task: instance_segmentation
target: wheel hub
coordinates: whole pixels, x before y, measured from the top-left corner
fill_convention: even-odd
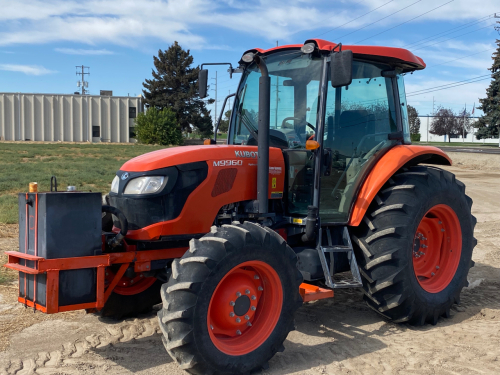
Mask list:
[[[234,311],[235,315],[240,316],[244,316],[248,311],[250,309],[251,301],[249,297],[245,295],[241,295],[243,296],[238,297],[235,302]]]

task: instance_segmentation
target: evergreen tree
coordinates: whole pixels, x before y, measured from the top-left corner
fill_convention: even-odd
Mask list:
[[[479,118],[475,126],[479,128],[476,134],[476,139],[491,138],[499,138],[500,118],[500,39],[497,39],[496,42],[498,47],[492,56],[493,63],[491,68],[489,68],[493,76],[490,85],[486,91],[486,98],[479,100],[481,104],[478,108],[484,112],[483,116]],[[496,27],[498,31],[500,31],[500,27]]]
[[[197,83],[198,77],[199,67],[191,67],[193,60],[189,50],[185,51],[176,41],[167,50],[163,51],[160,49],[157,56],[153,56],[155,69],[152,69],[152,73],[153,79],[146,79],[143,84],[144,88],[143,92],[146,106],[149,107],[154,107],[160,110],[164,108],[170,108],[176,115],[177,121],[182,131],[191,132],[194,128],[200,131],[204,135],[209,136],[213,133],[212,128],[212,121],[209,110],[207,110],[205,102],[199,98],[198,87]]]

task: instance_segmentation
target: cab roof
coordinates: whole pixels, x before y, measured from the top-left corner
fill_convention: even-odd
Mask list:
[[[355,58],[361,58],[374,61],[387,63],[397,65],[402,68],[404,72],[424,69],[426,65],[420,57],[416,56],[407,49],[390,47],[376,46],[369,46],[347,45],[342,44],[342,50],[351,50]],[[256,48],[248,50],[244,53],[252,52],[264,55],[281,50],[300,49],[304,44],[295,44],[293,45],[284,45],[265,50],[264,49]],[[332,51],[333,48],[337,46],[337,43],[332,42],[321,39],[309,39],[303,43],[315,43],[319,50],[324,51]]]

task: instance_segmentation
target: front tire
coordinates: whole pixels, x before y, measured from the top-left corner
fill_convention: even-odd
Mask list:
[[[472,200],[465,193],[465,186],[452,173],[431,167],[417,166],[404,169],[395,174],[381,190],[370,206],[361,225],[353,231],[353,240],[356,256],[360,261],[360,269],[363,281],[364,297],[368,305],[378,313],[395,322],[408,322],[415,325],[422,325],[428,322],[436,324],[440,316],[449,317],[451,305],[459,302],[462,288],[468,285],[467,278],[468,271],[473,264],[471,260],[473,248],[477,242],[473,236],[473,232],[476,220],[471,214]]]
[[[212,231],[199,240],[190,240],[190,250],[172,264],[172,277],[161,289],[163,308],[158,314],[159,322],[163,335],[163,342],[170,356],[185,370],[192,374],[244,374],[263,367],[276,352],[284,349],[282,344],[294,326],[294,313],[302,303],[299,288],[302,277],[296,266],[297,258],[294,252],[278,234],[270,229],[250,222],[242,224],[225,225],[221,227],[212,227]]]

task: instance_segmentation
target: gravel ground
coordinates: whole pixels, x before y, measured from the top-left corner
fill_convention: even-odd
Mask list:
[[[285,351],[276,355],[270,362],[270,368],[262,374],[420,374],[499,374],[500,364],[500,232],[500,156],[451,153],[456,166],[447,168],[466,184],[468,193],[474,201],[473,214],[479,219],[475,232],[478,242],[473,257],[477,265],[469,272],[470,286],[463,291],[461,304],[453,307],[451,319],[440,319],[437,325],[416,328],[405,324],[394,324],[385,321],[362,302],[362,293],[358,290],[337,290],[334,299],[318,301],[304,305],[296,315],[297,330],[291,333],[285,343]],[[0,290],[0,374],[178,374],[184,374],[164,351],[154,313],[134,319],[118,322],[100,319],[96,316],[79,311],[48,316],[23,307],[16,303],[17,286],[5,283]],[[17,230],[15,226],[0,226],[0,252],[17,248]]]

